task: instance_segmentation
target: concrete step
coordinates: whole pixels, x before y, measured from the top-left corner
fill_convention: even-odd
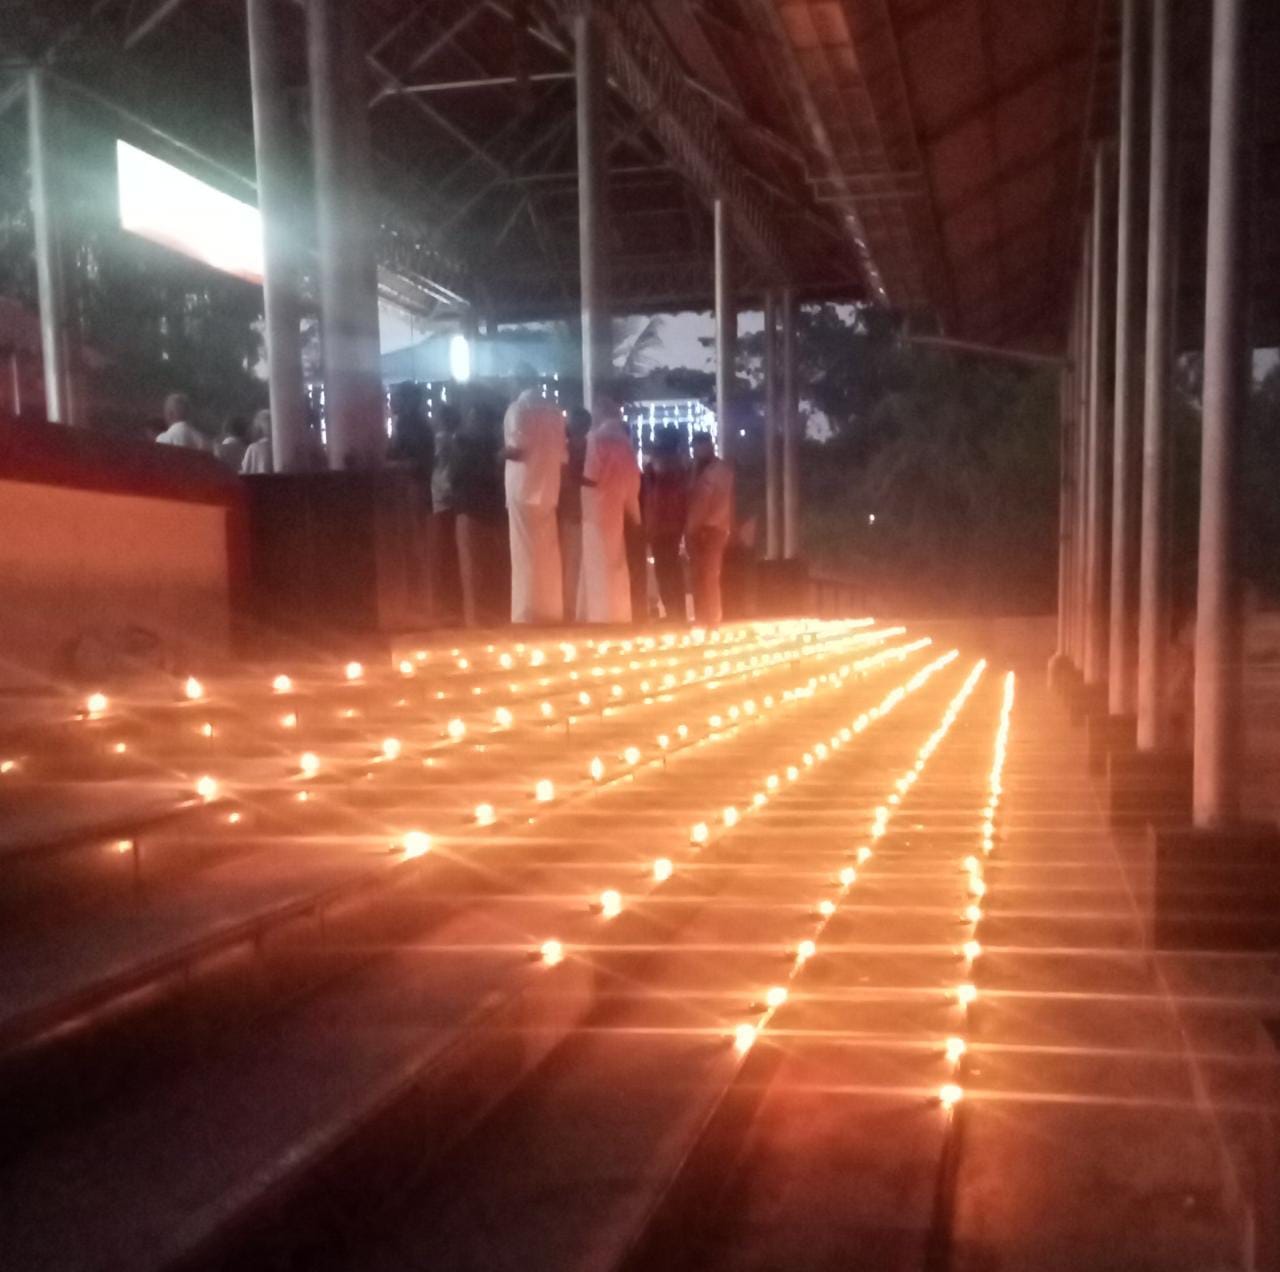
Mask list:
[[[524,1272],[670,1266],[671,1250],[703,1223],[749,1127],[776,1052],[762,1042],[746,1062],[731,1044],[737,1024],[759,1017],[768,986],[788,981],[797,940],[813,930],[816,901],[836,893],[836,875],[853,856],[857,833],[939,716],[948,695],[940,688],[851,750],[791,796],[767,807],[731,851],[736,868],[721,878],[708,875],[706,905],[643,970],[633,970],[490,1125],[390,1214],[373,1213],[339,1267],[379,1270],[404,1267],[520,1269]]]

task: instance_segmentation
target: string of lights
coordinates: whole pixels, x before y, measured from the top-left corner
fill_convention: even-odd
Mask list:
[[[726,634],[694,632],[677,637],[673,634],[614,642],[587,642],[600,658],[615,649],[623,651],[677,646],[696,651],[701,646],[721,647],[751,640],[745,651],[763,649],[769,652],[705,668],[701,676],[691,668],[684,678],[685,686],[707,680],[709,691],[716,692],[727,679],[761,673],[787,659],[832,656],[849,638],[883,641],[902,629],[866,633],[870,619],[838,624],[758,624]],[[271,682],[273,695],[295,695],[295,701],[278,722],[286,729],[298,731],[303,704],[297,679],[281,672]],[[658,686],[642,679],[639,686],[645,706],[667,700],[684,686],[669,672]],[[114,712],[107,695],[99,691],[87,696],[80,719],[101,724]],[[212,702],[204,683],[191,676],[183,682],[179,700],[185,707]],[[209,802],[225,789],[218,777],[205,772],[192,780],[200,799]],[[313,778],[320,769],[318,749],[307,748],[296,761],[296,774]],[[406,749],[398,737],[386,736],[379,741],[376,759],[398,760]],[[360,664],[349,663],[342,670],[345,684],[368,687],[373,679]],[[622,683],[611,686],[612,705],[601,705],[600,718],[608,717],[630,703]],[[489,732],[513,728],[517,722],[509,707],[496,710]],[[467,724],[457,716],[443,728],[444,740],[457,742],[466,735]],[[205,719],[196,730],[206,743],[212,744],[216,733],[213,723]],[[530,724],[545,721],[556,712],[545,700]],[[539,646],[527,652],[528,663],[538,666],[546,658]],[[566,641],[561,648],[566,661],[577,661],[577,647]],[[120,739],[109,744],[112,754],[123,755],[129,747]],[[9,758],[1,771],[9,775],[19,768],[17,760]],[[358,713],[349,707],[339,714],[353,719]],[[700,652],[703,659],[715,656],[715,648]],[[367,752],[352,763],[367,764]],[[631,667],[642,671],[643,664],[633,659]],[[404,699],[396,699],[395,707],[409,705]],[[498,659],[510,654],[493,648]],[[608,669],[623,676],[621,666]]]
[[[960,950],[964,965],[971,978],[956,989],[956,1000],[965,1013],[965,1031],[946,1038],[945,1056],[953,1071],[952,1079],[941,1087],[938,1099],[949,1112],[964,1097],[964,1089],[961,1080],[966,1057],[969,1050],[967,1031],[969,1009],[978,996],[973,972],[982,952],[978,929],[983,917],[983,902],[987,892],[984,863],[995,847],[998,814],[1003,791],[1002,777],[1008,746],[1015,692],[1015,676],[1011,670],[1004,678],[1001,710],[995,738],[993,759],[987,782],[987,797],[980,824],[981,856],[967,854],[962,863],[966,893],[963,918],[970,934]]]
[[[884,718],[909,695],[921,688],[937,673],[952,663],[958,656],[958,651],[952,650],[930,662],[884,696],[879,703],[860,713],[827,739],[820,740],[795,757],[799,762],[767,775],[743,805],[726,805],[717,814],[690,826],[687,850],[696,855],[719,841],[741,823],[743,817],[763,809],[784,784],[797,782],[804,772],[814,770],[876,721]],[[657,857],[645,875],[648,895],[675,875],[674,855]],[[618,887],[606,887],[591,903],[604,919],[616,917],[624,907],[624,895]],[[899,651],[886,651],[862,661],[869,665],[879,665],[895,654],[899,660],[915,649],[924,647],[930,642],[920,641]],[[544,958],[549,947],[554,953],[553,964],[564,958],[565,946],[559,939],[551,939],[542,946]]]
[[[681,721],[671,733],[662,733],[653,738],[649,749],[633,743],[622,749],[611,771],[598,754],[587,766],[586,779],[578,782],[568,794],[549,777],[538,778],[533,785],[534,804],[567,803],[570,798],[594,795],[617,783],[632,781],[646,768],[665,772],[668,758],[716,743],[746,724],[760,724],[788,705],[812,701],[819,690],[840,690],[851,677],[865,677],[886,666],[903,661],[931,644],[927,637],[906,644],[882,650],[818,676],[813,676],[776,694],[767,694],[759,701],[751,697],[729,707],[725,713],[712,715],[700,726]],[[487,801],[474,808],[474,824],[479,827],[492,827],[504,819],[504,813]],[[599,906],[607,916],[621,912],[620,895],[613,889],[604,889]],[[669,858],[660,858],[652,870],[659,883],[670,877],[674,868]],[[521,808],[505,814],[531,825],[533,819]],[[732,814],[728,826],[737,820]]]
[[[745,1056],[790,996],[791,985],[818,954],[822,939],[831,921],[857,881],[858,870],[874,857],[873,845],[883,837],[903,798],[919,778],[932,756],[945,738],[972,694],[986,667],[985,660],[979,660],[949,703],[940,722],[920,747],[913,762],[896,781],[884,804],[875,807],[866,840],[852,851],[854,864],[842,867],[838,873],[836,899],[824,897],[817,903],[812,931],[796,944],[785,983],[770,987],[761,997],[754,1019],[739,1023],[732,1033],[733,1046],[740,1056]]]

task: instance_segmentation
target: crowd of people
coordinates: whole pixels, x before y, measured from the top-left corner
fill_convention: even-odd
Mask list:
[[[694,621],[711,625],[721,620],[721,567],[733,524],[734,478],[730,465],[717,456],[710,433],[694,433],[689,447],[678,429],[659,429],[641,463],[619,406],[597,399],[594,415],[581,407],[565,412],[542,394],[532,373],[517,377],[515,396],[503,414],[488,396],[477,393],[465,408],[444,401],[428,416],[422,386],[409,381],[394,388],[390,400],[392,421],[387,460],[414,478],[413,555],[421,585],[439,623],[475,626],[512,622],[554,625],[562,622],[627,623],[656,615],[671,621],[687,621],[690,590]],[[208,451],[240,473],[253,475],[273,472],[269,412],[259,410],[252,422],[230,419],[215,443],[193,425],[186,395],[172,393],[164,405],[165,428],[156,441]],[[316,468],[325,466],[316,441]],[[656,596],[650,600],[650,561]]]

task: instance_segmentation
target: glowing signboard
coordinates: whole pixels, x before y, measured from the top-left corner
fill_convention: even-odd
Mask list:
[[[189,256],[219,270],[259,285],[263,277],[263,252],[259,209],[226,195],[185,172],[118,139],[117,154],[120,224],[125,230]]]

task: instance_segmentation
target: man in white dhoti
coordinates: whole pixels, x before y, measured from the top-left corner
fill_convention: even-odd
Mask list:
[[[557,523],[557,507],[562,465],[567,461],[564,413],[542,397],[531,372],[517,375],[518,395],[508,408],[504,420],[505,487],[509,521],[512,574],[512,622],[554,624],[563,621],[562,579]]]
[[[632,617],[631,594],[623,521],[640,522],[639,498],[640,472],[626,429],[616,404],[599,400],[596,411],[597,419],[588,435],[582,485],[582,558],[578,612],[587,622],[628,623]]]

